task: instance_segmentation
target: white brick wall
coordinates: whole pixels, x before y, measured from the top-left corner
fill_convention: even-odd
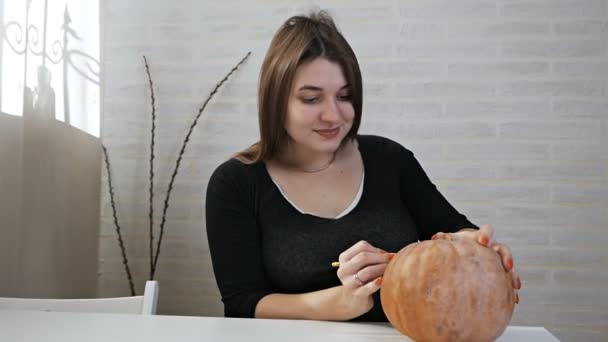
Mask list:
[[[319,4],[330,9],[360,59],[365,85],[364,117],[361,132],[387,135],[413,150],[431,177],[452,203],[477,223],[494,223],[498,238],[510,244],[524,282],[513,324],[545,326],[564,341],[599,341],[608,338],[608,84],[608,0],[408,0],[342,0]],[[202,100],[228,70],[250,49],[254,54],[209,105],[192,138],[175,185],[157,277],[161,282],[160,312],[168,314],[222,315],[222,308],[212,274],[205,235],[203,201],[209,173],[226,157],[256,140],[256,82],[261,61],[273,33],[289,15],[305,12],[318,3],[311,1],[194,1],[107,0],[102,4],[104,85],[103,108],[103,140],[111,155],[119,212],[138,289],[147,275],[147,160],[150,120],[148,90],[141,55],[149,57],[157,95],[156,210],[158,215],[181,141]],[[123,295],[128,293],[111,218],[107,190],[104,183],[99,273],[100,295]]]

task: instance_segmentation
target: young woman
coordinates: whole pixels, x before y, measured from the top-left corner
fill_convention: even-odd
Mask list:
[[[395,253],[410,243],[431,238],[470,239],[494,249],[500,254],[507,272],[513,272],[514,289],[522,285],[513,267],[513,259],[508,247],[492,239],[492,226],[477,227],[450,205],[429,179],[411,152],[394,141],[376,136],[357,135],[362,113],[362,80],[357,60],[350,46],[324,11],[306,16],[296,16],[287,20],[274,36],[261,69],[258,98],[260,140],[218,167],[209,181],[206,203],[207,233],[215,275],[225,307],[225,316],[298,319],[386,321],[378,295],[385,267]],[[339,268],[332,267],[332,261],[339,261]]]

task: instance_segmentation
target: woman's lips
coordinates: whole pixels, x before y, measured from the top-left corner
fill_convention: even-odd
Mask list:
[[[340,127],[338,127],[331,129],[319,130],[315,130],[315,132],[319,134],[322,138],[327,139],[331,139],[335,138],[338,134],[340,130]]]

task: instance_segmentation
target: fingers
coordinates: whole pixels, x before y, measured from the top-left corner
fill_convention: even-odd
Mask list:
[[[387,264],[395,254],[386,252],[373,246],[365,241],[360,241],[339,255],[340,265],[337,272],[338,277],[344,286],[353,289],[366,286],[375,279],[379,277],[383,274]]]
[[[491,248],[499,254],[503,265],[506,271],[512,270],[514,265],[513,258],[510,248],[508,246],[493,240],[494,228],[490,225],[482,225],[479,230],[475,231],[464,230],[453,233],[449,233],[439,232],[432,236],[431,240],[443,239],[451,241],[458,240],[472,239],[483,245]]]
[[[522,285],[519,275],[514,269],[514,264],[512,252],[508,246],[493,240],[494,228],[490,225],[482,225],[479,230],[475,231],[464,230],[454,233],[447,233],[441,232],[437,233],[431,238],[432,240],[441,239],[449,240],[451,241],[465,239],[472,239],[483,245],[490,247],[500,256],[503,266],[507,272],[512,272],[512,284],[514,289],[520,289]]]
[[[513,269],[513,257],[510,249],[507,245],[501,244],[503,243],[494,242],[491,247],[492,249],[498,253],[501,258],[502,263],[506,271],[509,271]]]
[[[518,290],[521,289],[522,285],[521,279],[518,273],[515,269],[512,269],[511,272],[512,280],[512,284],[514,288]]]
[[[349,248],[345,251],[341,253],[338,260],[342,264],[348,261],[358,254],[362,252],[367,252],[378,253],[387,252],[383,250],[375,247],[370,244],[366,241],[359,241],[354,245]]]
[[[455,240],[453,235],[451,233],[439,232],[437,233],[431,237],[431,240],[441,240],[439,239],[447,240],[452,241],[450,240]]]
[[[500,255],[503,265],[506,271],[511,273],[511,277],[514,294],[514,300],[516,304],[519,304],[519,297],[518,293],[522,286],[521,278],[518,273],[513,266],[513,257],[509,247],[503,244],[496,242],[490,247]]]
[[[394,255],[394,253],[388,253],[380,249],[373,246],[365,241],[360,241],[339,255],[340,268],[338,268],[337,275],[343,284],[349,286],[361,286],[353,275],[363,276],[363,283],[383,274],[385,265]],[[361,273],[367,266],[382,264],[380,273],[378,273],[377,268],[372,268]]]
[[[363,286],[365,283],[359,277],[359,276],[358,272],[356,272],[353,277],[355,281],[355,283],[353,287],[355,288],[359,286]]]
[[[346,262],[340,264],[337,274],[338,276],[345,285],[349,283],[348,278],[356,274],[361,281],[365,283],[383,274],[387,264],[395,254],[393,253],[379,253],[361,252]]]
[[[355,288],[360,287],[382,276],[386,268],[387,264],[377,264],[379,265],[374,265],[366,267],[354,273],[352,277],[349,277],[353,280],[344,282],[344,285],[351,288]]]
[[[357,296],[367,297],[378,291],[381,287],[382,283],[382,277],[378,277],[364,285],[355,290],[354,295]]]
[[[518,293],[522,286],[522,282],[518,273],[514,268],[513,256],[510,248],[506,245],[493,240],[494,228],[490,225],[482,225],[478,231],[463,230],[453,233],[449,233],[439,232],[432,236],[431,240],[435,240],[442,239],[451,241],[468,239],[476,241],[485,246],[489,247],[499,254],[503,266],[506,271],[511,273],[512,284],[514,293],[514,300],[517,305],[519,302],[519,297]]]
[[[352,303],[367,303],[365,312],[369,311],[373,305],[373,300],[371,296],[380,289],[382,282],[382,275],[386,268],[387,264],[395,254],[387,252],[381,249],[375,247],[365,241],[360,241],[339,255],[339,259],[340,265],[337,272],[339,278],[348,297],[348,301]]]
[[[486,224],[481,226],[477,233],[477,240],[480,244],[484,245],[489,246],[492,241],[492,239],[494,232],[494,228],[490,225]]]
[[[511,269],[510,274],[511,272],[511,277],[514,294],[514,302],[519,305],[519,295],[518,295],[520,288],[521,290],[522,285],[520,277],[518,273],[515,269]]]
[[[481,244],[486,246],[490,246],[493,242],[494,228],[490,225],[483,225],[477,230],[472,230],[467,229],[463,230],[453,233],[448,233],[440,232],[434,235],[431,239],[444,239],[452,241],[457,240],[472,240],[476,241]]]
[[[430,240],[443,239],[453,241],[453,240],[470,239],[475,240],[481,244],[487,246],[491,245],[494,232],[494,228],[490,225],[482,225],[478,230],[468,229],[464,229],[457,232],[451,233],[439,232],[432,236]]]

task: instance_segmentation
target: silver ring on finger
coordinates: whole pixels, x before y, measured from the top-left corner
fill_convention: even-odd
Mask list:
[[[358,286],[363,286],[365,283],[359,278],[358,273],[358,272],[354,274],[354,277],[355,281],[360,285]]]

